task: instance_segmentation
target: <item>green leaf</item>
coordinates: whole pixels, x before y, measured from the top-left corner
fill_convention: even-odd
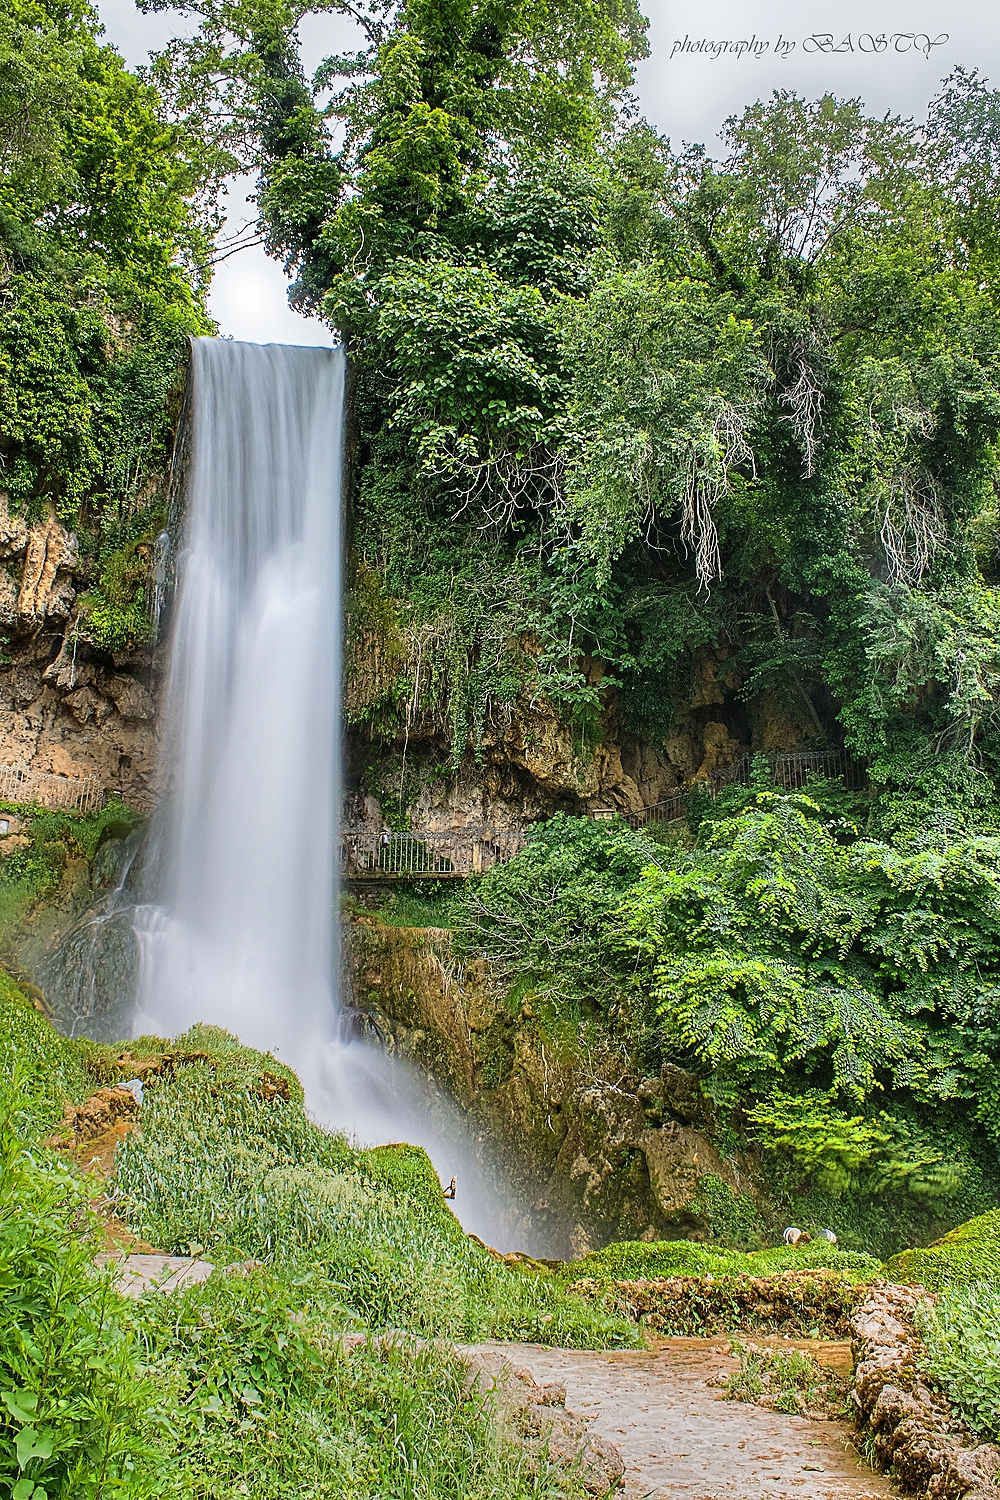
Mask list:
[[[22,1469],[34,1458],[48,1459],[51,1455],[53,1450],[53,1440],[51,1435],[46,1433],[39,1434],[34,1428],[23,1428],[18,1434],[15,1442],[18,1464]]]
[[[0,1397],[14,1419],[26,1424],[34,1420],[34,1415],[37,1408],[37,1394],[27,1391],[9,1391],[0,1393]]]

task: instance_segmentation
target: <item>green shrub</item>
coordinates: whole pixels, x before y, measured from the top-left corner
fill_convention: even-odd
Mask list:
[[[923,1367],[944,1390],[976,1433],[988,1440],[1000,1439],[1000,1284],[990,1281],[974,1281],[968,1284],[946,1288],[938,1305],[924,1304],[918,1311],[918,1326],[927,1346],[927,1355]]]
[[[566,1003],[575,1014],[583,1004],[609,1010],[634,968],[634,958],[624,945],[620,910],[624,893],[636,885],[645,866],[656,858],[656,846],[620,820],[600,822],[559,813],[534,829],[527,847],[508,862],[496,865],[479,881],[470,884],[455,901],[453,912],[456,954],[489,959],[499,976]]]
[[[849,1117],[831,1105],[829,1094],[813,1089],[800,1096],[790,1096],[776,1090],[769,1100],[759,1102],[747,1114],[762,1148],[788,1157],[803,1179],[814,1177],[820,1189],[836,1195],[845,1192],[856,1179],[858,1170],[868,1162],[874,1151],[887,1140],[876,1126],[860,1117]]]
[[[905,1250],[888,1261],[885,1274],[897,1282],[920,1283],[935,1291],[954,1286],[960,1287],[983,1281],[1000,1282],[1000,1209],[993,1209],[957,1227],[928,1247]]]
[[[95,1274],[91,1260],[101,1241],[87,1205],[85,1184],[50,1157],[33,1156],[14,1132],[10,1102],[5,1099],[0,1124],[0,1401],[0,1489],[14,1500],[131,1500],[157,1495],[155,1452],[148,1439],[153,1387],[141,1372],[140,1351],[123,1329],[120,1317],[122,1302],[108,1276]]]

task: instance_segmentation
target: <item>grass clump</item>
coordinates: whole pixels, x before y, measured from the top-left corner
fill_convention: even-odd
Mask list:
[[[457,909],[461,903],[461,882],[426,880],[413,880],[391,889],[372,914],[385,925],[399,927],[426,927],[442,929],[450,928]],[[361,915],[369,911],[367,907],[357,907]]]
[[[497,1424],[488,1401],[470,1384],[461,1361],[447,1349],[402,1338],[368,1341],[348,1349],[338,1332],[343,1321],[324,1281],[308,1273],[261,1268],[249,1275],[218,1275],[178,1297],[147,1297],[138,1305],[132,1329],[163,1393],[158,1418],[170,1435],[172,1467],[169,1497],[246,1496],[253,1500],[365,1500],[398,1496],[413,1500],[490,1500],[499,1493],[517,1500],[554,1500],[582,1495],[582,1487],[565,1466],[533,1472],[525,1451]]]
[[[637,1337],[627,1321],[595,1308],[551,1279],[533,1276],[502,1264],[469,1239],[444,1202],[437,1177],[424,1151],[406,1145],[361,1151],[309,1121],[298,1093],[286,1097],[272,1087],[262,1090],[254,1083],[277,1064],[205,1026],[178,1040],[175,1052],[192,1060],[147,1077],[142,1131],[129,1136],[118,1153],[118,1209],[137,1234],[170,1252],[208,1255],[218,1262],[257,1258],[287,1274],[305,1267],[342,1311],[346,1326],[411,1330],[422,1335],[470,1340],[489,1337],[521,1339],[579,1347],[631,1346]],[[229,1079],[219,1079],[217,1058],[231,1070]]]
[[[936,1305],[927,1302],[918,1309],[917,1323],[928,1350],[923,1367],[955,1404],[970,1427],[985,1440],[1000,1439],[1000,1284],[982,1281],[947,1288]]]
[[[861,1252],[845,1251],[824,1242],[814,1242],[798,1250],[785,1246],[758,1251],[745,1252],[686,1241],[650,1242],[624,1241],[591,1253],[567,1268],[573,1279],[587,1278],[599,1282],[650,1280],[679,1276],[773,1276],[786,1271],[827,1270],[841,1272],[847,1282],[858,1284],[871,1281],[882,1274],[881,1261]]]
[[[739,1358],[739,1368],[725,1381],[725,1399],[754,1403],[790,1415],[842,1411],[846,1401],[847,1383],[844,1378],[821,1366],[813,1355],[795,1348],[784,1350],[732,1340],[729,1351]]]
[[[549,1460],[474,1383],[457,1352],[425,1336],[506,1333],[570,1343],[632,1343],[636,1336],[628,1322],[495,1261],[469,1241],[448,1211],[428,1158],[410,1146],[359,1152],[309,1120],[293,1073],[214,1028],[198,1027],[173,1044],[145,1037],[118,1049],[59,1037],[8,978],[0,980],[0,1494],[20,1500],[403,1500],[583,1500],[583,1484],[571,1460]],[[129,1136],[114,1207],[154,1231],[162,1248],[226,1257],[256,1253],[265,1264],[216,1272],[205,1284],[171,1296],[153,1292],[131,1303],[92,1265],[103,1227],[87,1201],[108,1183],[87,1180],[45,1144],[66,1103],[137,1072],[146,1078],[142,1130]]]
[[[975,1282],[990,1281],[1000,1283],[1000,1209],[993,1209],[960,1225],[926,1248],[908,1249],[890,1259],[886,1265],[886,1275],[895,1282],[920,1283],[935,1291],[954,1286],[967,1286]]]

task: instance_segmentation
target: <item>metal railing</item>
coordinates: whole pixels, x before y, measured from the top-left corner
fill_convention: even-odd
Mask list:
[[[357,827],[342,829],[339,848],[341,876],[346,879],[459,878],[483,873],[517,854],[527,843],[527,831],[476,830],[450,833],[411,832],[401,833]],[[845,751],[831,750],[765,756],[773,783],[785,790],[805,789],[813,776],[842,777],[849,788],[863,787],[867,773]],[[731,784],[751,785],[756,757],[748,753],[729,766],[688,787],[685,792],[638,811],[619,814],[609,808],[602,816],[620,816],[633,828],[684,816],[689,793],[701,786],[713,798]]]
[[[344,878],[388,879],[417,877],[438,878],[459,878],[482,873],[512,857],[524,847],[526,837],[524,831],[498,832],[493,830],[449,833],[400,833],[347,827],[341,831],[339,850],[340,871]]]
[[[24,765],[0,765],[0,800],[50,809],[69,808],[85,813],[98,810],[105,803],[105,791],[96,777],[78,778],[36,772]]]
[[[867,772],[845,750],[831,750],[774,754],[761,757],[746,753],[729,766],[722,768],[709,777],[693,783],[682,793],[639,811],[621,814],[632,828],[639,828],[651,822],[668,821],[684,816],[686,801],[691,792],[701,788],[713,798],[728,786],[736,784],[747,786],[752,785],[754,762],[759,759],[766,760],[773,783],[784,790],[801,790],[807,788],[811,779],[817,777],[843,777],[845,786],[857,790],[866,784]]]

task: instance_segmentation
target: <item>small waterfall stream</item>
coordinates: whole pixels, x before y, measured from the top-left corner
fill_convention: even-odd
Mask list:
[[[162,758],[163,802],[150,827],[143,879],[145,900],[130,912],[140,951],[138,996],[132,1034],[176,1035],[198,1021],[222,1025],[248,1044],[274,1053],[298,1072],[316,1118],[368,1142],[408,1140],[426,1147],[445,1180],[458,1171],[462,1188],[456,1209],[466,1227],[497,1241],[503,1217],[495,1190],[481,1185],[477,1154],[458,1113],[432,1128],[423,1077],[362,1040],[346,1040],[339,1031],[335,846],[340,790],[341,564],[341,478],[345,359],[343,351],[195,339],[188,406],[191,428],[184,531],[178,556]]]

